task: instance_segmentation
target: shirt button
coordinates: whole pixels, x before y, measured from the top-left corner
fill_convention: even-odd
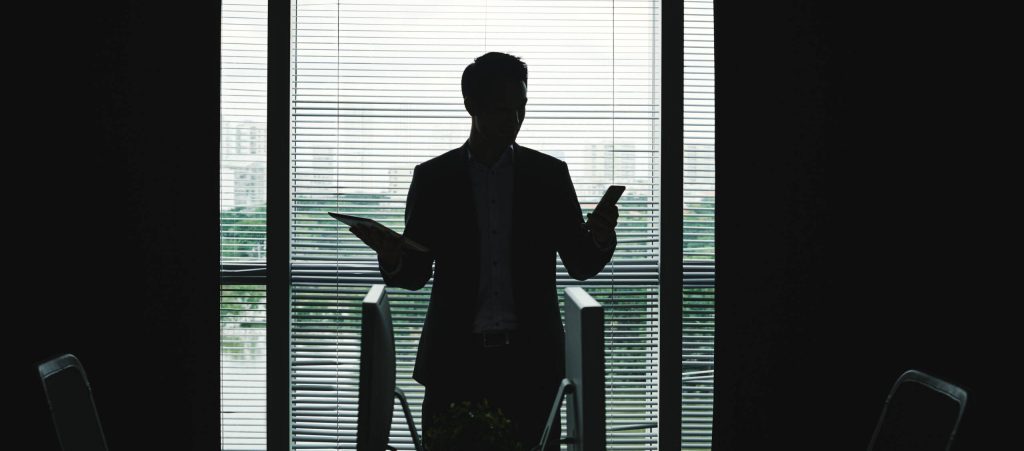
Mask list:
[[[495,265],[497,265],[497,261],[492,261],[493,265],[497,266]]]
[[[498,232],[494,229],[492,229],[492,234],[496,234]]]

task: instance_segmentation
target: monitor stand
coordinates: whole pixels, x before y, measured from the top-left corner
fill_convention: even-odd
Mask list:
[[[555,433],[560,434],[560,425],[555,425],[556,416],[560,410],[563,402],[567,397],[571,396],[571,400],[567,402],[567,407],[573,409],[575,414],[574,417],[578,418],[578,403],[575,396],[576,388],[574,383],[569,378],[563,378],[558,390],[543,433],[539,444],[532,449],[537,450],[543,450],[545,445],[548,441],[552,428],[556,428]],[[569,444],[571,445],[576,443],[576,431],[568,431],[567,436],[560,439],[559,444]]]
[[[414,446],[417,451],[425,451],[417,433],[413,417],[404,391],[397,387],[395,387],[395,397],[398,398],[402,406],[404,414],[412,439]],[[398,451],[397,448],[387,445],[386,445],[389,451]]]

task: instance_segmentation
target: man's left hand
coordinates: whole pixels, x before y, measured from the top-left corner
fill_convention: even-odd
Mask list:
[[[600,244],[605,244],[609,243],[614,235],[614,230],[617,224],[618,213],[618,209],[616,205],[612,205],[598,206],[593,213],[589,214],[587,223],[596,241]]]

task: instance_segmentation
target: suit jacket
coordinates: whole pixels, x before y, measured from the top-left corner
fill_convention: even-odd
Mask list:
[[[459,378],[476,370],[471,357],[474,344],[472,326],[478,307],[479,263],[479,236],[465,144],[416,166],[407,197],[404,235],[430,249],[427,254],[405,249],[398,272],[390,276],[382,270],[387,286],[418,290],[433,276],[434,283],[417,355],[414,378],[423,385],[459,383]],[[614,237],[610,248],[602,253],[584,226],[582,212],[566,164],[557,158],[517,145],[514,169],[514,195],[511,231],[511,268],[519,336],[536,357],[537,377],[558,380],[564,376],[564,332],[559,312],[555,273],[555,252],[559,253],[570,276],[578,280],[585,280],[599,273],[611,258],[616,244]]]

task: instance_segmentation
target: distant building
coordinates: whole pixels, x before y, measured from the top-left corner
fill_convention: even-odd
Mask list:
[[[261,123],[245,122],[238,123],[224,122],[221,129],[221,210],[228,210],[240,207],[252,207],[266,205],[266,125]]]

